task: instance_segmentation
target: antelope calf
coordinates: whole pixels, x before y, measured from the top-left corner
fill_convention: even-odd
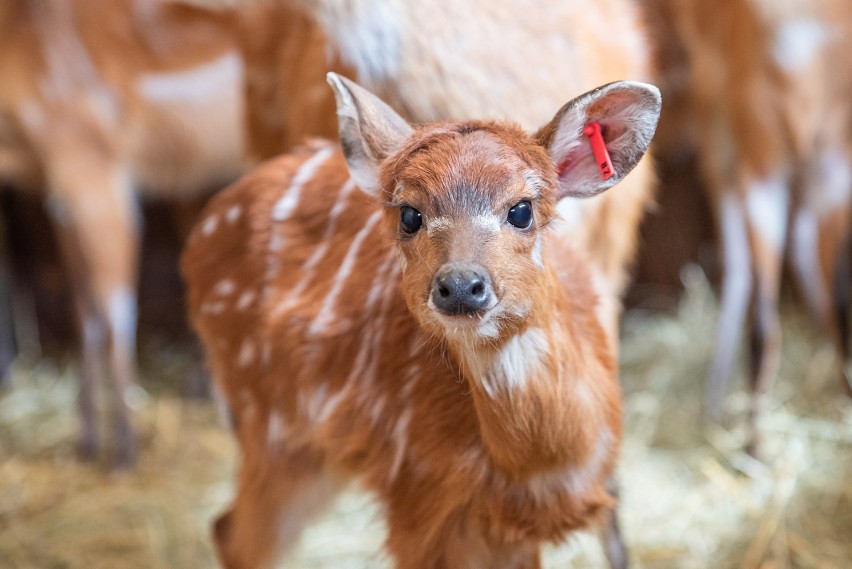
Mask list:
[[[557,200],[569,196],[593,199],[628,173],[646,151],[659,117],[660,97],[654,86],[629,82],[611,83],[566,103],[549,123],[532,135],[509,123],[477,121],[443,122],[413,128],[373,94],[344,78],[328,74],[337,102],[342,150],[322,142],[267,163],[215,197],[191,235],[182,260],[192,320],[205,344],[210,367],[231,408],[243,458],[235,502],[214,526],[220,561],[229,568],[269,567],[350,478],[358,476],[383,504],[389,530],[386,547],[398,568],[537,568],[541,543],[560,540],[574,530],[609,522],[617,501],[607,489],[619,452],[622,419],[617,368],[598,281],[593,280],[586,256],[555,222]],[[604,180],[583,128],[599,123],[615,174]],[[614,567],[627,566],[616,535],[610,534],[606,549]]]
[[[852,394],[844,368],[848,358],[849,262],[850,213],[852,182],[852,111],[849,95],[852,79],[848,66],[835,64],[847,60],[852,44],[852,6],[844,0],[796,0],[779,3],[772,0],[733,0],[724,6],[697,0],[673,3],[657,2],[673,14],[672,23],[686,50],[689,62],[687,106],[702,134],[698,139],[701,165],[719,225],[724,265],[721,308],[715,352],[709,375],[707,405],[711,417],[719,417],[724,394],[749,311],[752,400],[747,448],[757,453],[760,438],[757,426],[763,402],[780,363],[781,333],[778,306],[783,264],[788,254],[805,299],[820,325],[838,348],[838,374],[847,394]]]

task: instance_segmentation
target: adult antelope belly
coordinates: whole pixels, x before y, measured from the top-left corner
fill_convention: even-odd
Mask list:
[[[175,188],[208,190],[228,183],[242,172],[246,148],[244,128],[244,61],[235,51],[230,51],[205,63],[176,72],[141,74],[133,85],[139,106],[133,112],[133,123],[128,142],[135,174],[141,185],[152,192]]]

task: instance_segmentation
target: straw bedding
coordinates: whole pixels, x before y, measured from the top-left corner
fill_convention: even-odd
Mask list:
[[[765,463],[757,462],[741,452],[748,399],[741,380],[735,382],[728,401],[729,418],[723,426],[705,427],[699,419],[703,380],[711,348],[716,301],[699,271],[686,271],[688,291],[676,313],[661,315],[632,311],[623,325],[622,380],[626,394],[626,438],[620,470],[623,495],[622,520],[636,568],[843,569],[852,566],[852,406],[843,396],[832,372],[832,352],[814,333],[806,317],[790,307],[784,313],[785,338],[781,377],[769,397],[764,425],[767,438]],[[0,395],[0,568],[203,568],[216,566],[209,538],[209,521],[230,501],[238,451],[212,404],[182,401],[177,393],[187,365],[181,351],[159,344],[143,349],[143,385],[134,398],[142,451],[137,472],[111,475],[101,466],[81,465],[73,457],[73,434],[76,428],[74,371],[72,365],[19,361],[14,368],[11,389]],[[298,551],[282,567],[351,569],[390,566],[380,551],[383,534],[381,519],[370,498],[354,489],[342,497],[333,511],[308,530]],[[546,568],[604,567],[596,538],[582,534],[545,553]]]

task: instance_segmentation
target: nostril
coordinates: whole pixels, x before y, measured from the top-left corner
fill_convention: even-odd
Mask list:
[[[450,292],[448,288],[447,287],[443,285],[439,285],[438,290],[438,292],[441,297],[446,299],[450,296]]]
[[[480,297],[484,294],[485,290],[484,284],[480,281],[476,281],[473,285],[470,290],[471,294],[475,297]]]

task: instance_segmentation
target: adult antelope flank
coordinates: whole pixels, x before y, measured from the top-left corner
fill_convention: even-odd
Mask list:
[[[615,522],[616,499],[610,490],[621,439],[621,399],[612,334],[603,300],[608,291],[594,277],[583,245],[571,240],[570,220],[558,221],[557,200],[568,197],[596,199],[635,167],[651,140],[661,108],[657,88],[639,82],[613,82],[572,100],[533,135],[510,123],[483,121],[441,122],[413,128],[377,97],[345,78],[328,74],[337,102],[342,150],[322,141],[265,164],[212,199],[189,239],[182,261],[192,321],[203,340],[214,379],[227,399],[242,452],[242,465],[233,506],[215,524],[215,539],[221,562],[229,568],[269,567],[349,480],[357,477],[382,503],[389,527],[386,548],[399,568],[538,568],[540,544],[563,539],[572,531],[603,524],[607,554],[613,567],[626,567],[627,559]],[[594,122],[600,126],[616,174],[604,180],[583,129]]]
[[[721,311],[715,352],[708,380],[707,408],[711,417],[718,418],[747,315],[750,309],[750,382],[752,391],[747,448],[757,454],[760,438],[758,423],[768,390],[778,370],[781,353],[781,330],[778,309],[783,264],[788,255],[805,300],[819,325],[837,348],[837,371],[847,395],[852,395],[845,369],[848,359],[850,292],[850,191],[852,187],[852,104],[848,96],[852,75],[848,66],[835,64],[846,59],[852,46],[852,5],[842,0],[797,0],[779,3],[769,0],[734,0],[721,7],[698,0],[656,3],[671,12],[674,31],[685,46],[689,62],[687,108],[699,128],[700,164],[718,220],[724,264]]]
[[[83,421],[79,447],[82,457],[95,458],[100,446],[94,391],[103,370],[110,379],[114,411],[115,465],[125,466],[133,463],[136,446],[125,396],[135,376],[136,286],[140,232],[136,193],[179,200],[228,184],[245,170],[247,151],[245,95],[246,63],[240,51],[242,33],[252,33],[236,13],[216,13],[163,1],[3,0],[0,11],[0,177],[20,187],[43,191],[72,284],[75,309],[80,321],[82,352],[80,403]],[[307,44],[321,50],[312,40],[295,49],[303,57]],[[261,49],[252,38],[251,49]]]

